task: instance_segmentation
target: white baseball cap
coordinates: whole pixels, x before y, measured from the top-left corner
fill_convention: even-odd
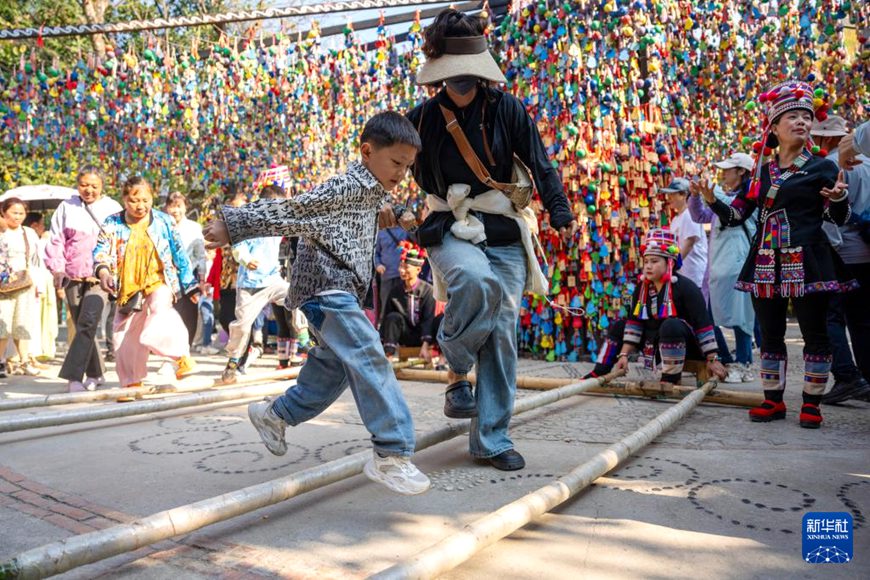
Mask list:
[[[753,167],[754,161],[750,155],[738,152],[733,154],[725,160],[713,164],[720,169],[742,168],[751,171]]]

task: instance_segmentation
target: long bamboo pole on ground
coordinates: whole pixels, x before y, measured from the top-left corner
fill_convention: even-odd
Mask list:
[[[457,567],[477,553],[563,503],[587,487],[598,478],[615,468],[629,457],[650,443],[664,431],[691,412],[716,385],[712,382],[708,382],[698,389],[639,429],[599,453],[564,476],[541,488],[465,526],[463,530],[449,536],[433,546],[371,577],[375,580],[422,579],[433,578]]]
[[[179,386],[176,391],[152,394],[156,390],[152,387],[99,389],[95,391],[71,393],[59,393],[40,396],[5,399],[0,400],[0,411],[14,410],[50,406],[95,402],[116,399],[121,396],[146,397],[150,400],[175,397],[179,394],[209,391],[223,391],[241,386],[296,379],[302,367],[294,367],[289,369],[285,369],[243,376],[231,385],[217,385],[214,379],[204,377],[200,380],[187,382]],[[413,359],[393,364],[394,369],[407,369],[422,363],[422,359]]]
[[[657,382],[623,381],[612,381],[587,391],[587,394],[604,394],[651,398],[681,399],[698,390],[692,387],[663,385]],[[703,402],[746,407],[754,407],[763,403],[763,395],[759,393],[720,389],[716,388],[704,398]],[[521,376],[517,376],[517,387],[532,390],[546,390],[556,388],[573,382],[577,379]],[[447,373],[443,371],[436,371],[412,369],[397,370],[397,377],[401,380],[427,382],[448,383]],[[468,378],[473,382],[475,378],[473,374]]]
[[[287,382],[271,382],[264,384],[259,384],[201,392],[137,401],[121,405],[102,405],[96,408],[91,407],[62,411],[50,411],[26,415],[14,415],[0,419],[0,433],[89,422],[154,413],[182,408],[200,406],[220,402],[236,400],[240,401],[283,393],[288,387]]]
[[[4,399],[0,400],[0,411],[70,404],[85,403],[116,399],[121,396],[143,396],[155,391],[155,387],[140,387],[138,388],[113,388],[71,393],[56,393],[46,395]],[[301,367],[292,368],[242,376],[235,384],[226,387],[234,387],[271,381],[280,381],[296,378]],[[197,377],[196,380],[186,379],[177,388],[176,393],[188,393],[212,390],[216,388],[227,388],[216,384],[213,378]]]
[[[150,515],[130,523],[76,536],[26,551],[5,562],[0,563],[0,578],[43,578],[134,550],[272,505],[361,473],[364,466],[371,456],[371,451],[364,451],[280,478],[215,497]],[[586,380],[522,399],[515,404],[514,413],[519,414],[579,394],[617,375]],[[441,428],[418,437],[416,450],[420,451],[453,438],[469,430],[470,421],[449,423]]]

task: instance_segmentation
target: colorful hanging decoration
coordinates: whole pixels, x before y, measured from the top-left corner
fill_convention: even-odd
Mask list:
[[[749,150],[759,136],[762,90],[790,78],[806,80],[824,107],[851,120],[867,118],[870,51],[865,25],[870,21],[870,3],[847,0],[808,0],[773,3],[726,0],[714,3],[684,0],[516,1],[509,15],[487,33],[509,81],[509,89],[519,96],[536,122],[581,226],[575,239],[564,245],[538,204],[551,294],[523,298],[519,335],[520,347],[550,360],[574,360],[597,351],[600,338],[612,321],[626,316],[640,264],[640,249],[645,232],[668,222],[659,188],[674,175],[698,172],[734,150]],[[181,49],[150,38],[141,52],[116,48],[105,61],[84,58],[69,70],[39,60],[37,52],[23,55],[16,70],[0,70],[0,141],[8,156],[37,170],[63,171],[72,177],[79,162],[99,162],[109,171],[111,190],[128,174],[143,173],[161,190],[210,191],[231,180],[251,189],[262,168],[286,166],[289,191],[305,190],[341,169],[354,157],[363,120],[384,109],[407,111],[427,95],[412,79],[421,61],[422,24],[412,22],[406,42],[397,44],[381,22],[375,42],[363,47],[348,24],[343,43],[322,40],[315,25],[304,39],[282,31],[268,44],[260,39],[224,40],[216,46]],[[12,166],[0,168],[0,184],[10,187],[22,180]],[[411,182],[400,193],[412,207],[420,207],[420,193]]]

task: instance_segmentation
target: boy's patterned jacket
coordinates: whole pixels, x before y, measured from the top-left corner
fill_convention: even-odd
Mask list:
[[[378,211],[389,199],[389,195],[378,181],[364,165],[357,161],[350,163],[346,173],[334,176],[311,190],[288,199],[261,200],[238,208],[223,207],[223,217],[233,244],[252,238],[268,236],[300,236],[297,256],[289,273],[290,289],[286,304],[287,309],[297,309],[302,303],[323,292],[338,290],[355,295],[362,304],[373,280],[375,241],[378,225]]]
[[[168,214],[158,210],[152,210],[148,230],[148,234],[155,246],[163,269],[164,279],[177,299],[188,292],[196,286],[191,264],[172,219]],[[114,278],[116,289],[120,283],[118,278],[119,272],[118,266],[123,258],[131,230],[125,219],[125,211],[108,216],[103,224],[104,233],[100,234],[93,254],[95,267],[94,275],[99,277],[99,271],[103,268],[108,268]]]

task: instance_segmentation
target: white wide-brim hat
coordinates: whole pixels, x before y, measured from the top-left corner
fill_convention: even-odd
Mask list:
[[[416,81],[418,85],[428,85],[436,83],[452,78],[464,76],[472,76],[499,83],[507,83],[506,78],[498,66],[489,50],[485,36],[475,36],[473,37],[448,37],[444,39],[445,51],[443,55],[437,58],[427,60],[418,71]]]

